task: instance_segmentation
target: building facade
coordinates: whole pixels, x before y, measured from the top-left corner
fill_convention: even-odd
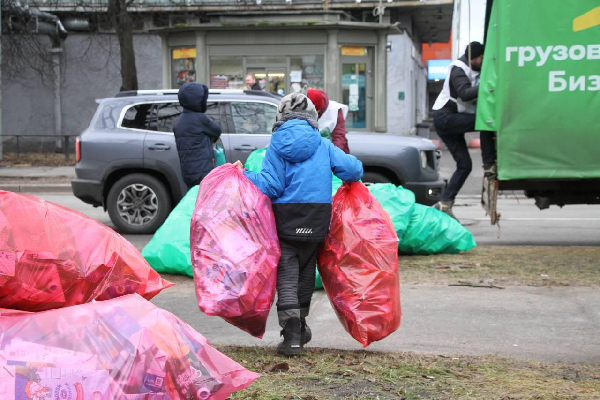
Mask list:
[[[427,116],[426,71],[421,59],[421,44],[449,40],[453,0],[401,1],[347,1],[335,0],[211,1],[173,2],[138,0],[133,3],[130,12],[136,16],[134,40],[139,89],[176,88],[189,81],[202,82],[215,89],[245,88],[244,75],[254,74],[263,90],[286,95],[294,84],[325,90],[331,99],[347,104],[350,110],[347,120],[348,129],[403,134],[415,133],[415,126]],[[86,128],[96,108],[95,99],[114,95],[120,88],[119,53],[118,42],[111,28],[93,17],[103,11],[102,2],[61,0],[51,6],[39,6],[40,10],[57,15],[68,26],[90,27],[87,30],[71,31],[60,47],[60,80],[42,83],[33,70],[9,81],[3,78],[3,135],[12,135],[57,133],[55,120],[60,117],[60,135],[76,135]],[[59,116],[56,105],[56,82],[60,82]],[[68,22],[74,19],[89,23],[77,25]]]

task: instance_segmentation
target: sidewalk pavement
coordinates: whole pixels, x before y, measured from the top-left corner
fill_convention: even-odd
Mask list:
[[[51,192],[67,193],[72,191],[70,181],[76,176],[74,167],[50,167],[46,166],[34,167],[24,167],[11,166],[7,167],[0,167],[0,189],[16,192],[26,192],[30,193]]]
[[[369,346],[367,350],[391,352],[414,352],[452,356],[459,354],[482,356],[490,354],[545,362],[600,363],[600,337],[597,332],[600,327],[600,299],[595,288],[551,287],[508,287],[504,290],[461,287],[401,285],[401,297],[403,308],[402,324],[398,330],[387,338]],[[254,338],[217,317],[208,317],[198,310],[192,278],[176,277],[176,286],[161,292],[151,302],[177,315],[215,344],[240,345],[276,346],[280,339],[275,306],[271,311],[267,324],[267,330],[262,340]],[[313,297],[308,321],[314,337],[307,347],[315,347],[359,350],[363,347],[344,331],[324,291],[317,291]],[[402,257],[400,263],[402,275]]]

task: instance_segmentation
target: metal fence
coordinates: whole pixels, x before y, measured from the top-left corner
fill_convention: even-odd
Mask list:
[[[75,144],[77,135],[63,135],[59,136],[55,135],[1,135],[2,145],[2,151],[5,156],[9,154],[16,155],[17,159],[22,155],[35,153],[40,154],[64,154],[65,160],[69,160],[70,158],[75,156]]]

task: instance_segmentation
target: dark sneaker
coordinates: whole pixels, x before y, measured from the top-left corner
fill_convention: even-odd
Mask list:
[[[305,318],[301,318],[301,341],[302,347],[312,339],[312,333],[309,327],[306,323],[306,319]]]
[[[302,351],[301,334],[301,322],[299,317],[292,317],[287,320],[283,329],[281,332],[281,336],[283,336],[283,341],[279,344],[277,349],[277,353],[283,355],[290,357],[300,355]]]
[[[452,208],[454,203],[451,201],[440,201],[436,203],[432,206],[432,207],[447,214],[448,215],[458,221],[458,220],[454,214],[453,215]]]

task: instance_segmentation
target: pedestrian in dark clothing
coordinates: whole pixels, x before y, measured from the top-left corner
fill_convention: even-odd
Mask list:
[[[479,87],[479,73],[483,60],[484,46],[478,42],[472,42],[467,46],[464,56],[450,64],[448,75],[442,90],[433,107],[435,112],[434,121],[435,130],[446,145],[458,166],[442,195],[442,200],[432,206],[455,218],[452,209],[455,198],[465,182],[472,169],[472,162],[465,138],[465,133],[475,131],[475,121],[476,103]],[[484,170],[485,174],[495,173],[495,162],[496,158],[493,132],[480,132],[481,148]]]
[[[304,345],[311,340],[312,335],[306,321],[315,284],[315,268],[318,248],[328,232],[331,216],[331,193],[332,173],[344,181],[358,181],[363,175],[362,163],[354,156],[346,154],[319,134],[316,109],[304,94],[294,93],[284,97],[279,106],[270,144],[267,149],[260,174],[245,170],[245,175],[266,195],[271,197],[281,249],[281,256],[277,269],[278,317],[283,340],[278,347],[278,353],[289,356],[300,354]],[[236,163],[241,169],[241,161]]]
[[[251,74],[247,74],[245,78],[245,82],[248,89],[253,90],[262,90],[261,86],[260,85],[256,80],[256,79],[255,75]]]
[[[218,140],[221,133],[221,127],[205,115],[209,91],[208,86],[192,82],[187,82],[179,90],[178,95],[179,103],[184,109],[174,125],[173,129],[180,162],[183,179],[189,189],[199,183],[215,166],[213,148],[212,144]]]

